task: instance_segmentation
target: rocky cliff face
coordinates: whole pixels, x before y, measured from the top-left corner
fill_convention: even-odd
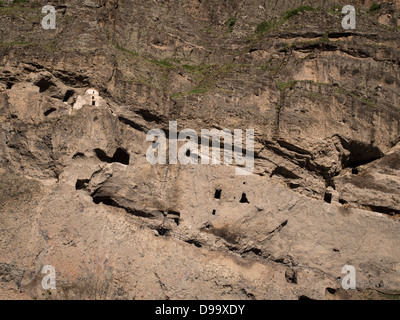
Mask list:
[[[386,1],[375,7],[371,1],[351,1],[357,10],[357,30],[343,30],[341,8],[347,1],[186,0],[182,1],[107,0],[51,1],[56,10],[56,30],[44,30],[41,25],[43,1],[0,1],[0,298],[38,299],[299,299],[397,298],[400,291],[400,1]],[[201,129],[255,129],[255,171],[249,176],[235,175],[235,165],[150,165],[146,160],[146,132],[158,128],[168,132],[169,121],[177,121],[179,130],[190,127],[200,134]],[[357,289],[344,291],[341,282],[343,265],[355,266]],[[44,290],[41,285],[43,265],[55,266],[57,290]],[[78,109],[73,107],[89,88],[98,89],[101,100]]]

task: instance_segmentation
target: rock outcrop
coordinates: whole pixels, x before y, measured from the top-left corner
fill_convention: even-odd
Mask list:
[[[353,1],[358,10],[356,31],[341,29],[341,7],[346,1],[251,1],[187,0],[181,1],[53,0],[57,13],[56,30],[44,30],[41,25],[43,1],[0,1],[0,299],[319,299],[398,298],[400,290],[400,59],[400,3],[386,0],[378,6],[371,1]],[[146,132],[158,128],[168,133],[169,121],[177,121],[179,130],[190,127],[200,134],[202,129],[255,129],[255,170],[248,176],[235,175],[236,165],[150,165],[146,160]],[[341,282],[344,265],[354,265],[357,275],[357,290],[343,290]],[[57,290],[44,290],[41,285],[44,265],[53,265],[57,275]]]

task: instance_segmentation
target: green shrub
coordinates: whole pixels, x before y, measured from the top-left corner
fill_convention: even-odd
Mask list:
[[[328,32],[325,32],[324,34],[318,41],[323,43],[328,42],[330,41]]]
[[[334,15],[338,15],[342,13],[341,12],[343,6],[337,5],[335,5],[329,9],[328,8],[328,12]]]
[[[256,29],[256,33],[261,34],[265,33],[271,30],[274,26],[275,25],[274,22],[270,21],[263,21],[258,25]]]
[[[277,84],[282,93],[283,93],[287,90],[285,89],[290,89],[294,87],[296,85],[298,81],[294,80],[293,81],[285,82],[278,82]]]
[[[293,17],[299,13],[301,12],[308,11],[315,11],[315,9],[313,7],[309,6],[301,6],[297,8],[286,12],[283,17],[286,21],[287,20]]]
[[[369,11],[371,13],[373,13],[379,11],[381,7],[381,5],[376,3],[373,3],[370,8]]]
[[[33,45],[33,43],[31,42],[9,42],[7,43],[1,43],[0,45],[4,47],[23,46]]]
[[[308,11],[313,11],[317,10],[310,6],[302,6],[295,9],[288,11],[281,16],[281,18],[275,21],[264,21],[259,24],[256,29],[256,33],[261,34],[263,34],[270,31],[274,28],[280,26],[288,20],[296,15],[301,12]]]
[[[111,43],[117,50],[127,53],[134,56],[140,56],[135,52],[130,51],[123,47],[122,47],[119,45],[115,43]]]
[[[182,67],[188,72],[199,75],[209,70],[214,66],[210,65],[190,65],[184,64]]]

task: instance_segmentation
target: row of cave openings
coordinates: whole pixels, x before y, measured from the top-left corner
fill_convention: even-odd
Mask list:
[[[46,77],[44,77],[35,83],[36,86],[39,87],[39,93],[41,93],[45,92],[51,88],[56,86],[56,84]],[[96,106],[96,97],[100,95],[99,94],[97,90],[93,89],[90,89],[86,90],[85,95],[89,95],[90,97],[90,103],[92,106]],[[63,100],[61,101],[65,103],[72,97],[77,93],[74,90],[70,89],[65,92],[64,97],[60,97],[58,98]],[[55,111],[57,111],[57,109],[53,107],[52,107],[44,112],[44,114],[46,117]],[[14,84],[15,83],[9,82],[7,84],[7,89],[11,89]]]
[[[245,192],[242,192],[241,199],[240,198],[239,203],[247,204],[251,203],[248,200],[247,196]],[[214,198],[218,201],[221,199],[222,193],[222,189],[216,189],[214,194]],[[216,215],[216,209],[213,209],[212,214],[212,215]],[[243,182],[244,186],[246,183],[247,182]],[[236,199],[236,197],[233,198]]]

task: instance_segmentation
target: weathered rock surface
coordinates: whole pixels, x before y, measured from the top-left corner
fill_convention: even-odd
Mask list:
[[[396,298],[400,289],[400,143],[400,4],[384,1],[378,9],[370,10],[373,1],[353,1],[359,10],[356,30],[343,31],[338,1],[270,1],[181,1],[52,1],[57,10],[57,30],[42,30],[41,1],[0,2],[0,299],[302,299]],[[146,132],[157,127],[168,132],[168,121],[177,121],[179,129],[191,128],[200,134],[201,129],[255,129],[255,170],[251,176],[235,176],[235,165],[150,165],[146,160]],[[341,289],[342,266],[353,265],[357,272],[357,291]],[[46,291],[41,287],[43,265],[53,265],[57,273],[57,290]],[[72,109],[75,103],[90,87],[100,91],[101,104]],[[304,4],[316,8],[290,12]]]

